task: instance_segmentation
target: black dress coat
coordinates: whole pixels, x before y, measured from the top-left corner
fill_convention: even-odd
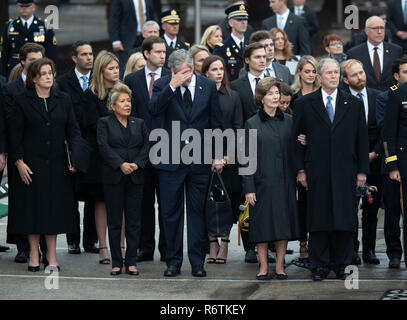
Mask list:
[[[304,169],[307,175],[308,191],[308,199],[307,224],[308,232],[329,231],[354,231],[357,223],[357,216],[354,209],[357,173],[369,174],[369,141],[363,104],[359,99],[339,89],[337,95],[334,121],[331,123],[323,101],[321,89],[297,99],[294,103],[294,125],[293,138],[304,133],[307,137],[307,146],[303,146],[294,138],[296,147],[295,156],[297,172]]]
[[[10,156],[13,162],[22,158],[33,172],[31,185],[25,185],[18,174],[13,175],[13,183],[15,196],[9,204],[8,234],[55,234],[75,232],[76,228],[74,218],[74,203],[72,181],[72,176],[69,172],[66,150],[64,141],[81,136],[75,117],[69,96],[53,88],[47,103],[48,113],[43,99],[39,98],[34,90],[28,90],[17,97],[12,112],[10,131],[11,151]]]
[[[407,24],[405,24],[404,19],[402,4],[402,0],[391,0],[393,1],[388,1],[387,6],[388,10],[387,11],[387,20],[388,28],[390,29],[393,43],[398,45],[402,47],[405,52],[407,49],[407,41],[402,39],[397,36],[397,31],[407,31]]]
[[[294,166],[292,162],[292,117],[277,109],[275,117],[271,117],[261,108],[258,113],[245,122],[245,130],[257,129],[257,169],[254,174],[242,176],[244,194],[255,193],[257,200],[254,207],[250,206],[249,213],[250,217],[249,230],[249,238],[251,242],[257,243],[282,240],[297,240],[300,236],[300,232],[296,201],[296,183]],[[249,142],[246,138],[246,151],[249,147]]]
[[[251,88],[250,82],[247,73],[245,76],[240,78],[236,80],[231,83],[231,88],[239,93],[240,98],[243,110],[243,116],[244,122],[250,118],[255,114],[256,114],[259,108],[254,101],[254,94]]]
[[[144,184],[144,178],[143,170],[147,164],[149,147],[149,139],[147,127],[142,119],[132,117],[128,117],[127,128],[130,131],[128,139],[122,133],[121,123],[117,119],[113,114],[99,119],[97,129],[97,139],[100,154],[103,159],[102,177],[104,184],[119,184],[124,176],[119,166],[125,162],[134,163],[138,165],[139,169],[130,174],[133,184]]]

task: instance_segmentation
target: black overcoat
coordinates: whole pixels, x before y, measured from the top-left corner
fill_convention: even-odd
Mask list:
[[[334,120],[331,125],[322,97],[321,89],[314,92],[299,98],[294,102],[294,127],[293,138],[304,133],[307,137],[307,147],[302,146],[295,138],[297,171],[304,169],[307,175],[308,191],[307,224],[308,232],[329,231],[354,231],[357,223],[357,216],[354,209],[357,173],[369,174],[369,141],[364,109],[362,101],[345,92],[338,90]]]
[[[28,90],[17,97],[11,113],[10,137],[11,147],[11,156],[13,163],[18,159],[23,159],[32,171],[32,183],[25,185],[18,174],[13,175],[14,196],[9,204],[8,233],[13,234],[54,234],[76,232],[74,217],[74,203],[72,183],[72,175],[68,170],[68,164],[66,150],[64,141],[81,135],[75,117],[71,101],[68,95],[57,90],[53,89],[47,103],[48,113],[43,99],[39,98],[34,90]]]

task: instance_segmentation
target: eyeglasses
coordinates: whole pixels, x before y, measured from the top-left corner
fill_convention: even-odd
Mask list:
[[[329,46],[332,47],[342,47],[343,45],[343,43],[341,42],[338,42],[334,43],[330,43]]]
[[[380,26],[378,27],[367,27],[370,29],[374,30],[376,32],[380,31],[384,31],[385,29],[385,27]]]

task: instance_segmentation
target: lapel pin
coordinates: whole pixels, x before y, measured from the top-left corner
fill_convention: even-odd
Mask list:
[[[344,103],[346,106],[347,102],[347,101],[345,101]]]
[[[291,24],[294,22],[291,20],[288,22]]]
[[[202,90],[202,88],[203,87],[199,86],[199,89]]]
[[[386,50],[386,53],[389,53],[389,50]]]

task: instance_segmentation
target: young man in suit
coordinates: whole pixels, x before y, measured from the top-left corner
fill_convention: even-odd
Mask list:
[[[307,55],[311,55],[311,43],[308,30],[306,21],[303,17],[297,16],[289,10],[286,4],[286,0],[269,0],[269,5],[275,14],[273,16],[263,20],[261,29],[266,30],[270,30],[276,27],[284,30],[287,34],[288,39],[293,45],[293,53],[300,56]]]
[[[312,280],[320,281],[327,277],[332,266],[338,279],[346,279],[345,267],[352,263],[354,254],[354,232],[357,225],[357,217],[355,213],[355,189],[365,184],[366,176],[369,171],[369,142],[364,109],[362,101],[347,93],[338,89],[340,74],[338,61],[326,57],[317,64],[317,77],[321,85],[321,89],[297,99],[294,103],[293,139],[295,139],[295,160],[297,173],[297,180],[303,187],[308,188],[308,196],[307,228],[309,232],[309,254],[312,270]],[[305,134],[307,138],[307,146],[302,145],[295,137],[301,134]]]
[[[120,67],[120,73],[122,78],[130,50],[140,45],[143,39],[141,33],[143,24],[148,20],[154,20],[154,6],[152,0],[112,0],[111,3],[110,16],[109,33],[112,43],[113,51],[119,55]]]
[[[243,117],[245,121],[254,115],[258,111],[258,107],[255,103],[253,98],[254,96],[256,86],[259,81],[265,77],[264,71],[266,66],[266,51],[264,47],[259,41],[251,44],[245,48],[244,54],[243,56],[247,75],[236,80],[231,83],[231,88],[239,93],[239,94],[243,109]]]
[[[3,102],[3,109],[5,121],[6,144],[9,145],[10,138],[8,132],[11,125],[10,121],[12,108],[13,108],[15,99],[18,95],[25,91],[25,82],[28,68],[31,63],[44,57],[45,49],[43,46],[36,43],[26,43],[19,49],[19,57],[23,70],[21,76],[17,79],[7,84],[2,88]],[[28,261],[29,253],[29,247],[27,235],[14,235],[8,234],[7,239],[8,243],[16,244],[17,248],[17,254],[14,261],[17,263],[25,263]],[[9,198],[13,197],[13,192],[14,188],[12,184],[13,179],[12,178],[13,174],[18,174],[14,163],[10,162],[8,157],[7,163],[9,187]],[[41,252],[46,252],[45,240],[41,239]]]
[[[302,17],[306,20],[309,33],[309,37],[310,41],[311,49],[313,48],[313,36],[318,32],[319,26],[318,19],[315,10],[307,5],[306,4],[306,0],[293,0],[293,7],[289,9],[293,13],[298,16]]]
[[[74,69],[57,78],[58,89],[68,94],[71,98],[75,112],[77,116],[77,120],[81,120],[81,110],[79,110],[84,91],[88,88],[92,71],[94,58],[92,46],[86,41],[76,41],[72,47],[72,59],[75,64]],[[84,227],[83,234],[83,247],[86,252],[95,253],[100,252],[96,245],[97,241],[97,237],[94,214],[94,205],[93,201],[85,200],[83,223]],[[67,234],[68,253],[72,254],[80,254],[80,227],[79,204],[80,195],[75,194],[75,219],[78,232]]]
[[[213,54],[220,56],[225,60],[226,66],[226,70],[230,82],[237,79],[240,71],[243,67],[243,55],[244,49],[248,43],[248,39],[245,36],[248,24],[248,14],[245,5],[241,4],[242,5],[235,5],[230,7],[225,11],[228,15],[228,21],[232,30],[230,36],[221,43],[217,44],[214,49]]]
[[[217,160],[212,152],[211,156],[212,165],[203,163],[205,146],[208,141],[195,141],[196,137],[189,137],[180,141],[178,135],[188,129],[195,129],[203,138],[205,128],[214,130],[222,127],[222,117],[217,90],[215,83],[207,78],[193,73],[193,59],[191,54],[185,50],[181,49],[172,53],[168,61],[172,74],[161,78],[154,84],[153,93],[150,103],[150,110],[153,120],[153,129],[157,128],[165,130],[170,142],[174,139],[178,140],[178,144],[169,143],[161,148],[161,153],[168,151],[169,161],[160,161],[153,155],[153,165],[158,171],[160,194],[160,202],[167,249],[166,256],[167,268],[163,275],[169,277],[176,276],[180,273],[183,257],[184,211],[185,206],[184,195],[184,189],[186,196],[186,206],[188,245],[188,255],[192,270],[192,275],[196,277],[206,277],[206,272],[204,267],[207,236],[204,212],[206,198],[211,169],[222,171],[223,166],[222,155]],[[200,145],[200,163],[184,161],[184,157],[179,158],[181,152],[189,142]]]
[[[147,38],[153,36],[159,36],[160,28],[159,24],[155,21],[150,20],[150,21],[145,22],[145,23],[142,28],[142,35],[143,41]],[[138,52],[142,52],[141,43],[140,46],[131,50],[129,54],[130,57],[131,55],[132,54]]]
[[[382,142],[380,138],[380,129],[376,122],[376,99],[380,91],[366,87],[366,75],[363,69],[363,64],[357,60],[351,59],[344,62],[341,67],[343,80],[348,86],[348,91],[363,102],[368,129],[369,143],[369,152],[370,172],[367,177],[367,184],[378,187],[378,192],[373,192],[373,203],[369,203],[366,197],[362,199],[362,234],[363,262],[370,264],[379,264],[380,262],[375,253],[377,218],[378,211],[380,207],[382,191],[381,162],[382,150]],[[358,236],[358,228],[355,229],[355,259],[360,261],[358,254],[359,245]],[[357,198],[357,210],[359,207],[359,198]]]
[[[387,8],[388,15],[387,22],[388,20],[388,25],[392,35],[392,39],[393,43],[398,45],[402,47],[405,53],[407,50],[407,2],[404,0],[394,0],[388,1]]]
[[[385,22],[379,16],[373,16],[366,20],[365,30],[368,40],[364,43],[353,48],[348,51],[348,58],[362,61],[367,78],[367,87],[383,91],[387,90],[390,86],[395,85],[393,75],[391,72],[391,65],[394,60],[401,57],[403,54],[403,50],[400,46],[390,43],[384,42],[385,32]]]
[[[166,55],[166,51],[165,40],[157,36],[152,36],[145,39],[142,44],[142,51],[146,61],[146,66],[142,69],[134,73],[128,75],[124,80],[125,84],[136,94],[132,94],[132,116],[136,116],[143,119],[149,131],[152,129],[152,119],[149,110],[149,103],[152,95],[154,83],[159,79],[172,73],[164,66]],[[157,172],[149,160],[144,170],[145,179],[144,183],[141,234],[139,248],[137,256],[137,262],[153,260],[155,247],[155,195],[159,199],[159,192]],[[160,229],[158,246],[161,256],[160,260],[165,262],[166,247],[162,223],[161,211],[161,207],[159,204],[159,223]]]

